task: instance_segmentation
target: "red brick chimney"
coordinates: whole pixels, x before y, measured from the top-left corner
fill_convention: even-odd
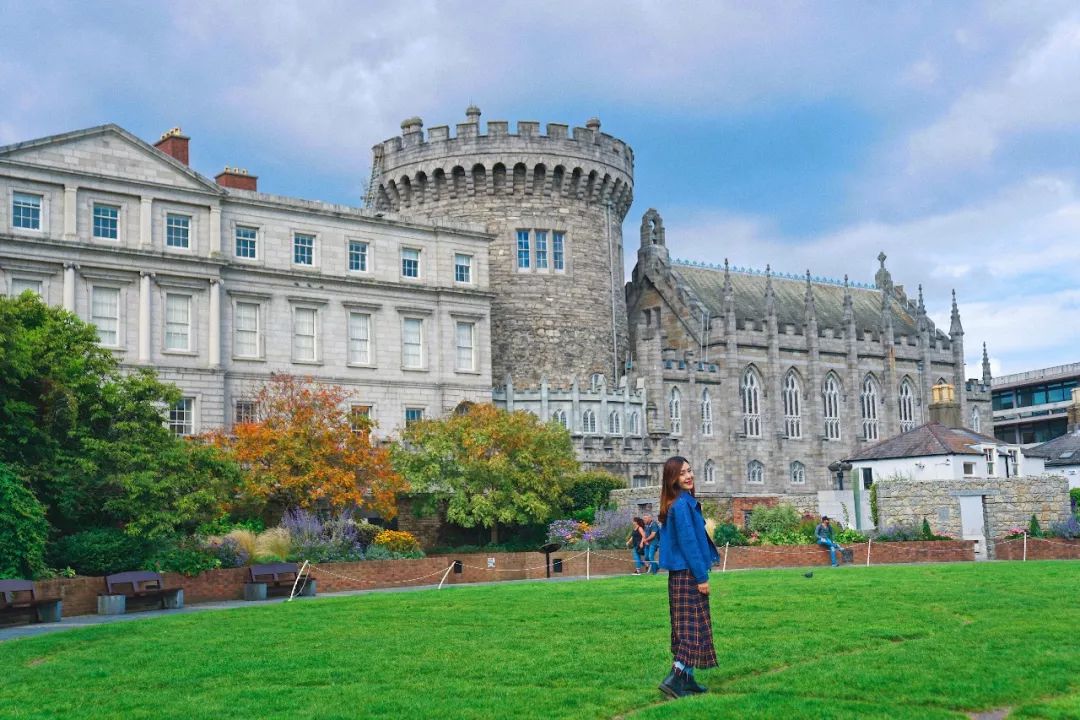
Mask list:
[[[224,170],[215,177],[215,181],[221,186],[231,188],[244,190],[257,191],[257,176],[250,175],[246,169],[238,168],[234,168],[226,166]]]
[[[190,137],[183,135],[180,127],[175,127],[162,135],[160,140],[155,145],[156,148],[172,157],[187,166],[189,165],[189,145]]]

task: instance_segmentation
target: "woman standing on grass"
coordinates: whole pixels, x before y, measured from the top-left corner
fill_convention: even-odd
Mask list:
[[[662,524],[660,538],[663,549],[661,566],[669,571],[668,586],[671,626],[671,649],[674,659],[671,671],[659,686],[660,691],[673,698],[707,691],[693,678],[694,669],[714,667],[717,663],[712,633],[708,577],[709,569],[720,557],[707,533],[701,507],[694,496],[694,475],[690,464],[682,456],[673,456],[664,464],[659,515]]]
[[[634,574],[639,575],[644,564],[644,540],[646,536],[644,520],[640,517],[632,517],[633,528],[629,538],[627,540],[626,545],[632,549],[635,567]]]

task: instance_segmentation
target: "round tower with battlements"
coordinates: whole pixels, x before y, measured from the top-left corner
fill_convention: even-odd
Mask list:
[[[373,147],[373,170],[365,204],[373,209],[432,220],[447,219],[482,223],[496,236],[490,250],[492,302],[492,370],[498,384],[509,378],[515,388],[537,387],[543,378],[558,388],[588,381],[599,373],[613,388],[623,373],[627,350],[627,332],[624,288],[622,222],[633,200],[633,152],[625,142],[601,132],[597,118],[570,131],[567,125],[549,123],[541,134],[539,122],[519,121],[514,134],[506,121],[489,121],[481,133],[480,110],[472,105],[452,136],[448,125],[430,127],[425,135],[420,117],[404,120],[401,134]]]

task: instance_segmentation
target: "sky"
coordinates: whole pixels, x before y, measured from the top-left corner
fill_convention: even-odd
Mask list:
[[[367,3],[309,0],[95,3],[0,0],[4,40],[0,47],[0,145],[112,122],[151,142],[176,125],[191,137],[191,166],[210,178],[227,165],[248,168],[265,192],[358,205],[370,170],[371,146],[399,133],[401,119],[418,115],[429,126],[461,122],[470,102],[480,106],[485,120],[531,120],[582,125],[592,116],[635,149],[635,199],[624,225],[628,274],[634,262],[640,216],[652,206],[664,217],[669,249],[678,258],[832,277],[871,282],[883,250],[894,281],[912,292],[921,282],[931,318],[948,329],[951,289],[956,291],[964,327],[969,378],[979,376],[982,343],[986,341],[995,376],[1080,361],[1080,8],[1073,2],[700,2],[648,1],[523,3],[445,0]]]

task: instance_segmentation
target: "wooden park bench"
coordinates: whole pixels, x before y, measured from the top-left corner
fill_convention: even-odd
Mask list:
[[[283,590],[290,593],[295,584],[299,595],[310,597],[316,595],[316,581],[307,573],[299,574],[297,563],[286,562],[282,563],[258,564],[249,566],[250,581],[244,584],[244,600],[263,600],[267,599],[269,589]]]
[[[38,597],[35,591],[33,582],[29,580],[15,579],[0,580],[0,612],[5,616],[15,616],[24,615],[29,616],[31,622],[41,622],[45,623],[60,622],[62,613],[62,600],[57,597]]]
[[[106,592],[98,595],[98,614],[109,615],[126,613],[128,599],[136,600],[145,605],[147,600],[153,600],[155,605],[164,609],[179,609],[183,607],[183,588],[165,588],[161,574],[153,571],[129,571],[105,576]]]

